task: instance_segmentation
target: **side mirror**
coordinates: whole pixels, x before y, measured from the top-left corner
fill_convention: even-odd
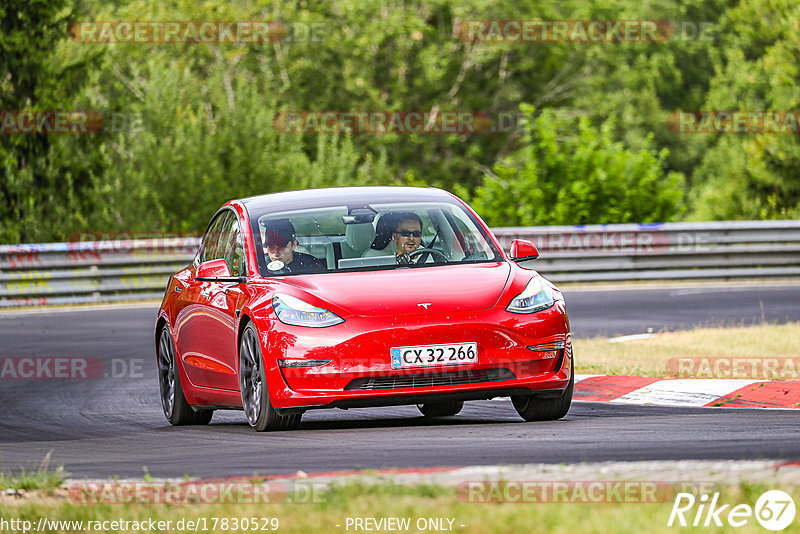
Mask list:
[[[238,277],[232,277],[226,261],[223,259],[215,259],[203,263],[199,265],[196,272],[195,279],[205,281],[242,281],[242,278]]]
[[[515,262],[519,261],[532,260],[538,258],[539,254],[537,247],[532,242],[525,240],[513,240],[511,244],[510,257]]]

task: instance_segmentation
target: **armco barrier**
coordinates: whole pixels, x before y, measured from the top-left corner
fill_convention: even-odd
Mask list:
[[[513,228],[496,228],[492,230],[506,250],[514,238],[526,239],[535,243],[540,250],[540,259],[525,264],[556,282],[593,282],[604,281],[800,277],[800,220],[775,221],[730,221],[683,223],[560,226]]]
[[[507,250],[513,238],[532,240],[540,250],[540,259],[524,263],[557,283],[641,280],[728,279],[742,278],[800,277],[800,220],[755,221],[494,228],[493,232]],[[0,246],[0,307],[101,302],[161,298],[168,276],[192,261],[200,239],[183,238]]]
[[[0,246],[0,307],[107,302],[126,300],[157,299],[162,297],[168,276],[191,262],[199,245],[200,239],[195,237],[183,238],[144,239],[86,242],[12,245]]]

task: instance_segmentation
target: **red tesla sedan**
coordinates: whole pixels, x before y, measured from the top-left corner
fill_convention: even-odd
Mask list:
[[[510,396],[518,413],[527,421],[560,419],[569,411],[574,383],[569,321],[561,291],[538,274],[516,264],[539,256],[534,244],[519,240],[512,242],[510,255],[505,254],[483,221],[460,198],[439,189],[403,187],[356,187],[285,192],[229,201],[211,219],[193,263],[170,277],[154,330],[161,399],[165,415],[172,425],[209,423],[215,409],[243,409],[249,424],[258,431],[296,428],[306,410],[415,404],[428,417],[456,415],[466,401]]]

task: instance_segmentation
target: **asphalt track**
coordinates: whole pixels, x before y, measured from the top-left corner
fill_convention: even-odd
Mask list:
[[[35,465],[48,453],[74,477],[142,477],[145,466],[150,475],[160,477],[242,475],[325,471],[368,468],[487,465],[526,463],[562,463],[615,460],[742,459],[800,460],[800,412],[775,410],[692,409],[576,402],[564,420],[544,423],[523,423],[507,399],[467,403],[460,416],[432,421],[423,419],[413,407],[319,411],[306,413],[300,428],[292,432],[256,434],[246,425],[242,412],[217,412],[210,426],[173,428],[165,421],[158,400],[152,336],[155,305],[129,308],[0,315],[0,357],[54,356],[102,358],[107,376],[91,380],[0,380],[0,466],[9,469]],[[614,335],[677,329],[698,325],[733,325],[772,322],[800,321],[800,284],[774,285],[728,285],[717,287],[701,286],[564,291],[575,336]]]

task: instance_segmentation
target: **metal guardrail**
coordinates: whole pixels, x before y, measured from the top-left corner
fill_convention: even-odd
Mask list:
[[[800,277],[800,219],[774,221],[730,221],[683,223],[560,226],[517,228],[496,228],[492,231],[506,249],[515,238],[531,240],[540,250],[540,259],[525,264],[558,283],[643,280],[671,280]]]
[[[0,308],[10,307],[158,299],[162,297],[168,276],[189,264],[193,259],[200,242],[200,237],[179,238],[119,240],[67,243],[0,245]]]
[[[540,259],[525,263],[557,283],[644,280],[666,280],[800,277],[800,220],[752,221],[495,228],[493,232],[507,250],[513,239],[526,239],[535,242],[541,254]],[[161,298],[167,277],[193,260],[200,238],[177,238],[42,244],[0,245],[0,307],[107,302]]]

